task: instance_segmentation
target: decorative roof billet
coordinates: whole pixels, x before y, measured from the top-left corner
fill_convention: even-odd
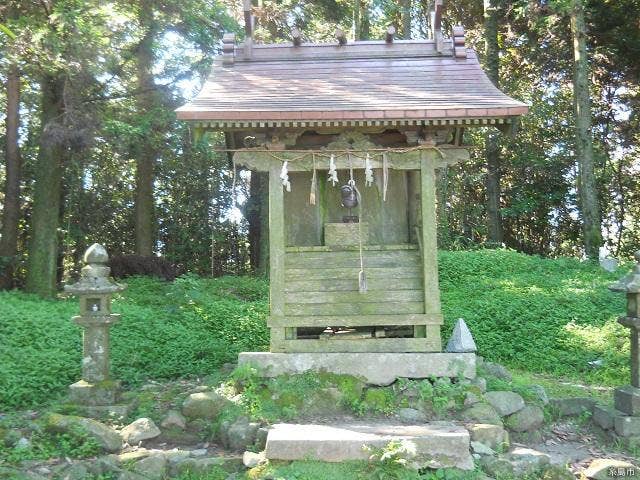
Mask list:
[[[511,98],[497,89],[483,71],[473,50],[466,48],[463,27],[454,27],[452,40],[437,36],[436,40],[394,40],[391,33],[385,40],[316,44],[303,43],[298,33],[293,43],[257,45],[250,40],[242,45],[236,45],[233,35],[225,35],[223,42],[223,55],[215,60],[211,76],[195,99],[177,110],[178,118],[197,122],[201,127],[219,129],[276,126],[288,126],[449,125],[481,125],[510,123],[513,118],[528,112],[527,105]]]

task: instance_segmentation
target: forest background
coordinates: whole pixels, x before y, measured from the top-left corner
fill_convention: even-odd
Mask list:
[[[242,5],[232,0],[9,0],[0,5],[0,115],[0,186],[0,288],[18,287],[50,297],[64,280],[77,271],[85,248],[97,240],[116,256],[136,254],[139,262],[160,255],[184,271],[213,276],[265,272],[266,214],[266,191],[257,176],[235,171],[227,155],[212,150],[225,144],[222,135],[195,141],[188,125],[175,119],[174,109],[198,92],[220,47],[223,32],[243,34]],[[471,161],[441,171],[438,180],[439,245],[441,249],[474,249],[502,245],[531,255],[597,257],[601,245],[617,256],[628,257],[640,243],[640,0],[445,0],[444,28],[464,24],[469,44],[478,51],[488,74],[508,95],[532,105],[529,113],[509,136],[481,130],[466,133],[465,142],[473,146]],[[428,38],[434,0],[354,0],[280,1],[258,0],[253,4],[258,42],[288,42],[295,26],[308,41],[331,41],[338,26],[356,39],[383,39],[388,25],[394,25],[400,38]]]

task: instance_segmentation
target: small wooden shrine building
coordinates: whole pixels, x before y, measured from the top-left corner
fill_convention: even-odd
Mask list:
[[[254,171],[269,172],[270,327],[272,352],[441,352],[440,328],[442,321],[438,281],[436,219],[436,170],[469,158],[462,141],[465,128],[489,126],[507,130],[528,107],[500,92],[482,71],[475,53],[466,47],[463,28],[454,26],[452,38],[443,38],[438,4],[432,40],[394,40],[392,27],[385,40],[351,42],[339,31],[333,43],[307,44],[293,31],[292,43],[253,45],[249,22],[246,41],[237,45],[233,35],[224,35],[222,56],[216,59],[210,77],[195,100],[177,110],[178,118],[189,121],[196,129],[226,132],[227,147],[234,150],[234,163]]]

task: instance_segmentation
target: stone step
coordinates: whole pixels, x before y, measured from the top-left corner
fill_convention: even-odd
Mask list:
[[[266,446],[266,458],[273,460],[298,460],[311,459],[329,462],[338,462],[350,460],[368,460],[372,453],[362,447],[384,448],[392,441],[402,441],[413,453],[409,458],[410,463],[419,468],[429,467],[434,468],[455,467],[471,471],[474,467],[470,451],[470,439],[468,431],[462,427],[451,424],[398,425],[379,423],[368,424],[341,424],[329,425],[307,424],[276,424],[269,430]]]

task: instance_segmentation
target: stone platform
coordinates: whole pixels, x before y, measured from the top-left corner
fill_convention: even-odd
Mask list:
[[[410,464],[416,468],[441,468],[454,467],[470,471],[475,467],[469,450],[470,438],[468,431],[460,426],[440,424],[428,424],[416,426],[381,424],[360,424],[326,425],[276,424],[269,430],[266,446],[266,458],[273,460],[296,460],[313,459],[328,462],[338,462],[352,460],[368,460],[372,453],[362,447],[384,448],[392,441],[402,441],[411,454],[407,455]]]
[[[417,379],[433,377],[448,377],[453,378],[461,376],[468,379],[476,378],[476,357],[474,353],[291,353],[245,352],[239,354],[238,364],[254,364],[266,377],[273,377],[285,374],[299,374],[309,371],[323,371],[336,374],[345,374],[360,377],[369,384],[382,386],[389,385],[399,378],[408,378]]]

